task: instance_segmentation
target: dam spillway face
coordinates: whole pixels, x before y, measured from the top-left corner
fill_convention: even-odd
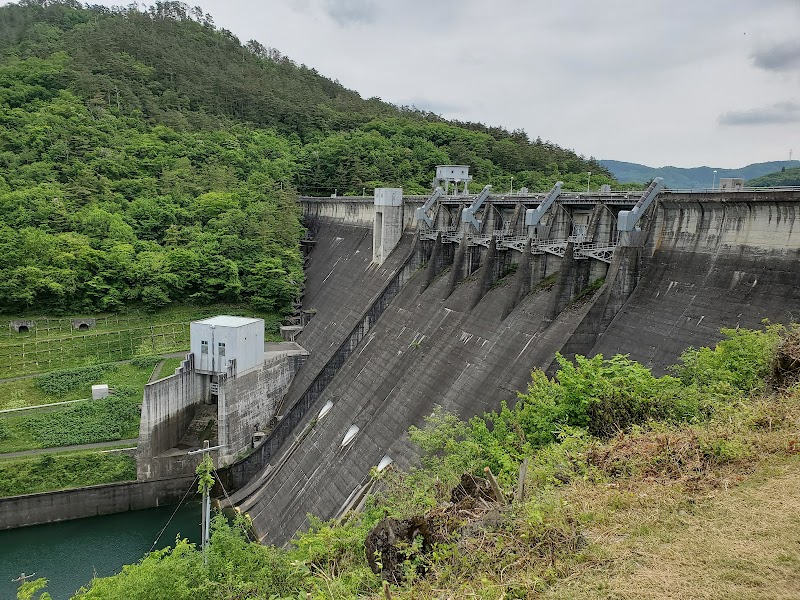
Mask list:
[[[800,210],[800,198],[793,194],[725,197],[662,193],[643,218],[636,243],[600,256],[601,244],[569,243],[539,254],[524,239],[517,250],[502,245],[499,236],[489,232],[487,246],[443,247],[440,235],[426,241],[410,226],[380,266],[373,263],[373,228],[365,225],[364,210],[352,211],[358,221],[348,223],[337,207],[336,218],[326,219],[315,204],[319,229],[308,265],[304,308],[318,311],[298,339],[311,354],[292,382],[284,407],[308,403],[296,416],[290,432],[251,473],[235,503],[252,517],[255,528],[266,542],[283,543],[306,526],[306,514],[330,519],[358,502],[369,485],[369,471],[388,456],[401,468],[413,462],[416,455],[405,434],[410,425],[421,425],[437,404],[466,418],[498,407],[500,400],[515,401],[517,390],[524,390],[533,368],[549,369],[555,352],[612,355],[620,351],[662,373],[687,346],[707,345],[720,339],[719,327],[757,327],[764,318],[787,322],[800,305],[800,239],[794,224]],[[586,234],[612,239],[617,235],[608,209],[583,208]],[[568,226],[554,217],[545,226],[551,233]],[[586,255],[597,248],[599,259]],[[382,303],[372,320],[369,312]]]

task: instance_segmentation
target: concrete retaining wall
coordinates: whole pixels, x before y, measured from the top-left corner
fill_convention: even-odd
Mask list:
[[[374,296],[364,295],[358,301],[364,308],[360,314],[353,311],[358,309],[359,304],[349,304],[339,305],[333,295],[327,299],[328,307],[345,311],[345,324],[350,323],[352,328],[342,338],[338,337],[343,331],[339,328],[331,329],[328,336],[320,336],[324,340],[322,352],[312,353],[310,359],[293,384],[284,402],[287,408],[286,413],[262,445],[252,454],[229,468],[226,473],[229,488],[238,489],[247,483],[273,459],[299,425],[309,416],[325,389],[351,354],[364,338],[418,267],[418,255],[414,248],[416,239],[407,236],[385,264],[391,264],[395,269],[383,288]],[[357,228],[351,228],[350,233],[356,239],[359,247],[371,248],[371,239],[365,239]],[[330,285],[333,291],[340,289],[339,275],[347,282],[353,274],[340,271]],[[317,314],[312,323],[322,324],[324,318]],[[298,392],[297,382],[307,381],[306,387]],[[380,283],[382,278],[373,278],[372,284]],[[340,248],[349,252],[349,244]],[[328,357],[324,363],[319,362],[321,357]],[[321,256],[322,261],[331,257]],[[372,252],[365,257],[369,261]],[[350,288],[349,293],[358,292]],[[321,252],[319,247],[314,252]]]
[[[95,486],[77,489],[0,498],[0,530],[61,521],[156,507],[179,503],[193,482],[193,476],[177,479],[119,483]]]
[[[218,434],[220,440],[227,440],[226,447],[220,451],[220,464],[225,464],[233,461],[239,452],[250,448],[253,433],[264,429],[275,415],[276,410],[287,391],[296,373],[305,360],[308,353],[298,346],[298,351],[266,360],[260,368],[234,378],[226,378],[220,385],[218,400],[219,408]]]
[[[161,460],[155,458],[179,443],[194,415],[195,407],[199,402],[208,397],[207,378],[196,374],[193,367],[193,355],[189,355],[175,374],[145,386],[141,413],[137,460],[137,476],[139,480],[157,479],[182,475],[198,460],[195,456],[182,459],[172,458]]]

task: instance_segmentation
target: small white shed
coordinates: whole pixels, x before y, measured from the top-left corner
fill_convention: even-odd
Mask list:
[[[263,319],[221,315],[206,319],[190,322],[190,348],[195,358],[195,371],[204,374],[242,374],[262,365],[264,358],[264,323]]]

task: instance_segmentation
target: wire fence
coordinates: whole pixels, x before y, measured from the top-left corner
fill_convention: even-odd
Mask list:
[[[0,379],[84,365],[93,362],[112,362],[130,359],[138,356],[160,354],[188,349],[189,343],[189,322],[155,324],[144,327],[120,329],[113,331],[81,332],[73,331],[70,320],[53,319],[49,320],[37,319],[36,330],[42,329],[51,333],[63,330],[61,323],[53,324],[44,321],[66,321],[70,327],[68,335],[38,338],[30,333],[23,338],[16,334],[14,343],[0,343]],[[113,322],[117,326],[125,320]]]
[[[86,331],[75,328],[74,321],[80,322],[84,319],[76,318],[35,317],[30,319],[24,319],[20,321],[31,321],[33,325],[28,332],[21,333],[10,327],[6,328],[0,328],[0,340],[4,339],[35,338],[33,339],[43,338],[62,337],[66,335],[84,335]],[[131,325],[142,322],[142,315],[134,314],[113,315],[102,317],[93,317],[85,320],[94,322],[90,329],[119,329],[127,324]]]

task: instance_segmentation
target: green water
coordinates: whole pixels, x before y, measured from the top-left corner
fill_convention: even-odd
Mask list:
[[[135,563],[148,551],[176,508],[163,507],[156,509],[144,510],[23,528],[0,532],[0,600],[15,599],[18,584],[10,582],[23,572],[47,578],[49,582],[47,589],[55,600],[67,600],[80,587],[89,583],[93,576],[107,576],[118,572],[124,564]],[[155,547],[162,548],[173,544],[177,534],[197,543],[200,538],[200,504],[198,500],[180,507]]]

